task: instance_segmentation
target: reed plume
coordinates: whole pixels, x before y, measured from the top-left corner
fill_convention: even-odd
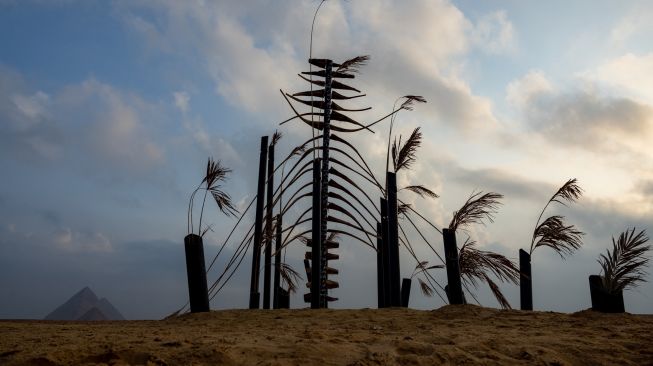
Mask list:
[[[449,229],[455,231],[459,228],[474,223],[483,223],[484,218],[493,223],[493,214],[497,212],[497,209],[500,204],[499,200],[503,198],[503,195],[495,192],[489,192],[484,194],[480,191],[476,193],[472,193],[465,203],[459,210],[454,212],[453,217],[449,225]]]
[[[564,259],[566,255],[570,255],[582,246],[582,240],[583,232],[576,229],[574,225],[566,225],[564,222],[564,216],[556,215],[551,216],[540,222],[544,213],[550,204],[555,202],[565,206],[569,203],[576,202],[582,194],[582,190],[578,184],[576,179],[573,178],[564,183],[550,199],[544,207],[539,216],[533,234],[529,254],[532,254],[535,249],[542,246],[546,246],[551,248]]]

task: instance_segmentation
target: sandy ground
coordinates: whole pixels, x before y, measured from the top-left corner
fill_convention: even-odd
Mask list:
[[[89,322],[19,321],[0,321],[0,365],[62,365],[95,364],[121,365],[129,364],[166,365],[415,365],[452,364],[596,365],[653,365],[653,315],[601,314],[585,311],[573,314],[538,312],[503,311],[466,305],[445,307],[432,311],[422,311],[407,309],[320,310],[286,310],[264,311],[232,310],[182,316],[178,318],[158,321]]]

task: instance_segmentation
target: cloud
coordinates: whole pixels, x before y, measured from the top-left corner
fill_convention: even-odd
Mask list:
[[[621,48],[622,47],[634,38],[641,36],[647,37],[653,30],[653,12],[650,8],[650,6],[636,6],[633,11],[618,21],[610,31],[609,42],[615,47]]]
[[[633,98],[643,103],[653,104],[653,71],[653,53],[649,53],[641,56],[632,53],[628,53],[624,55],[608,61],[600,65],[593,70],[583,73],[584,77],[604,83],[609,87],[617,89],[620,95],[625,95]]]
[[[527,128],[544,136],[553,144],[572,146],[599,152],[613,152],[622,150],[646,152],[645,143],[653,134],[653,107],[629,98],[614,96],[601,90],[599,86],[589,81],[579,81],[577,87],[561,90],[555,87],[541,72],[533,71],[510,84],[507,89],[507,99],[522,112],[522,117],[526,122]]]
[[[161,107],[147,102],[135,95],[122,91],[94,79],[89,79],[81,83],[67,85],[53,93],[48,94],[40,90],[29,92],[30,87],[23,82],[20,75],[5,68],[0,68],[0,124],[2,151],[21,159],[70,162],[79,159],[89,159],[88,164],[101,163],[118,171],[124,169],[129,171],[148,170],[164,162],[164,150],[158,139],[156,121],[160,119]]]
[[[515,31],[513,26],[507,16],[506,12],[502,10],[490,13],[483,16],[476,22],[472,35],[472,39],[476,47],[478,47],[491,54],[499,54],[514,51],[515,47]]]
[[[187,92],[183,91],[173,92],[174,103],[177,108],[184,113],[188,111],[190,99],[190,95]]]
[[[405,7],[393,1],[328,2],[323,5],[316,21],[313,43],[314,57],[328,57],[342,61],[360,53],[372,55],[372,62],[364,70],[359,80],[369,97],[368,102],[377,108],[381,103],[388,109],[397,97],[410,93],[423,95],[431,102],[421,111],[432,119],[457,130],[472,133],[496,124],[490,99],[475,94],[461,75],[460,60],[470,49],[473,26],[461,11],[447,1],[418,0]],[[149,26],[129,27],[142,36],[145,42],[156,44],[152,39],[152,31],[172,43],[178,56],[198,63],[212,79],[217,93],[233,106],[256,117],[254,122],[269,124],[273,121],[286,119],[290,112],[278,93],[279,87],[289,91],[302,90],[307,86],[294,74],[307,69],[309,22],[297,22],[300,17],[309,19],[317,4],[309,2],[278,1],[271,5],[261,4],[255,7],[226,3],[141,2],[137,3],[119,2],[118,9],[127,18],[139,17],[139,23],[148,22]],[[512,39],[512,28],[504,12],[496,12],[482,19],[478,34],[495,52],[508,46]]]
[[[111,242],[103,233],[82,233],[73,231],[69,228],[61,228],[53,233],[52,240],[56,248],[70,252],[86,251],[97,252],[111,252],[113,249]]]
[[[31,120],[36,120],[45,117],[45,112],[50,99],[49,95],[41,91],[37,91],[34,95],[30,96],[25,96],[18,94],[15,95],[11,98],[18,110]]]

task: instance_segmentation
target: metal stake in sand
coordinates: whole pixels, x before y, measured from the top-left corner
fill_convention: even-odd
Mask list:
[[[388,206],[386,198],[380,198],[381,215],[382,243],[381,249],[383,254],[383,281],[384,285],[383,296],[383,307],[390,307],[392,302],[391,300],[390,279],[390,269],[391,265],[390,254],[390,247],[388,233]]]
[[[399,247],[398,233],[397,197],[396,174],[388,171],[387,175],[388,199],[387,203],[388,205],[387,213],[388,217],[388,238],[389,246],[388,255],[390,259],[389,273],[390,271],[389,280],[390,282],[389,287],[391,295],[391,306],[396,307],[401,306],[400,283]]]
[[[448,295],[450,304],[464,304],[464,299],[462,289],[459,265],[458,248],[457,249],[455,231],[450,229],[444,228],[443,231],[443,235],[445,254],[445,259],[447,271],[448,285],[447,295]]]
[[[273,286],[274,290],[273,295],[273,309],[280,309],[280,295],[281,287],[280,289],[281,257],[282,228],[282,216],[280,213],[277,218],[276,225],[275,251],[274,274],[274,282]]]
[[[520,248],[519,253],[520,275],[520,306],[521,310],[526,310],[533,311],[532,288],[531,265],[531,258],[530,254]]]
[[[385,288],[384,277],[384,254],[383,247],[382,224],[379,222],[377,222],[377,274],[377,294],[378,308],[385,308],[384,295]]]
[[[266,216],[265,251],[264,270],[263,309],[270,309],[270,296],[272,249],[272,239],[273,229],[272,222],[273,206],[274,184],[274,142],[268,146],[267,167],[267,189]]]
[[[210,311],[209,302],[203,246],[203,241],[201,237],[195,234],[189,234],[184,239],[184,243],[186,259],[187,276],[188,282],[190,307],[191,313],[202,312],[206,312]]]
[[[401,307],[408,307],[411,289],[412,281],[410,278],[403,278],[402,282],[401,291]]]
[[[322,222],[321,217],[321,199],[320,194],[321,186],[320,159],[313,160],[313,186],[312,229],[311,252],[311,275],[310,279],[311,285],[311,308],[316,309],[320,308],[320,269],[322,260],[321,229]]]
[[[267,152],[268,146],[268,136],[262,136],[261,141],[257,195],[254,240],[252,244],[253,253],[252,258],[252,267],[250,289],[249,309],[258,309],[260,305],[259,280],[260,256],[261,252],[262,232],[263,211],[265,187]]]

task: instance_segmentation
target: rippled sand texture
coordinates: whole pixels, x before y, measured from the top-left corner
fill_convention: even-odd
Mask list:
[[[219,311],[156,321],[86,322],[0,321],[0,365],[142,364],[155,365],[379,365],[487,364],[612,365],[653,365],[653,315],[597,314],[587,311],[571,314],[540,312],[503,311],[467,305],[445,307],[432,311],[401,309],[248,311],[244,310]]]

